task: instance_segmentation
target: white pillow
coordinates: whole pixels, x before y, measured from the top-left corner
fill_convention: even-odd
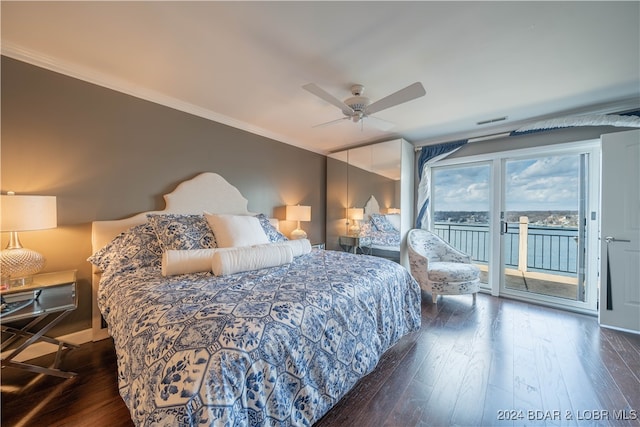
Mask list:
[[[401,222],[400,214],[386,214],[385,216],[387,219],[391,224],[395,230],[400,231],[401,225],[400,226]]]
[[[163,276],[169,276],[190,273],[203,272],[207,272],[211,271],[212,258],[216,249],[208,249],[178,250],[164,250],[162,257],[161,271]]]
[[[312,248],[310,241],[307,239],[298,239],[294,240],[287,240],[287,241],[271,243],[271,245],[278,245],[287,246],[291,247],[293,254],[294,258],[311,252]]]
[[[212,214],[204,212],[205,217],[214,234],[218,248],[223,248],[249,246],[260,244],[269,243],[269,240],[260,223],[259,219],[253,216],[246,215]]]
[[[250,247],[240,247],[217,249],[213,255],[211,265],[211,269],[216,276],[223,276],[248,271],[277,266],[289,263],[293,261],[293,254],[291,246],[286,245],[270,244]]]

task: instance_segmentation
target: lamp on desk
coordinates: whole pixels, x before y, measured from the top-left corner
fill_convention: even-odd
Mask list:
[[[300,221],[311,221],[311,206],[306,206],[296,205],[294,206],[286,206],[286,220],[293,221],[297,221],[297,225],[296,229],[292,231],[290,238],[294,240],[299,239],[303,239],[307,238],[306,232],[300,228]]]
[[[364,217],[364,208],[348,208],[347,211],[347,219],[351,220],[351,224],[349,228],[349,235],[354,236],[358,236],[361,230],[360,226],[360,222]]]
[[[10,239],[6,248],[0,252],[0,273],[2,286],[20,286],[30,283],[33,275],[37,273],[44,267],[46,260],[41,254],[33,250],[23,248],[18,236],[18,231],[29,231],[55,228],[57,224],[56,196],[15,195],[12,191],[0,196],[0,232],[10,232]]]

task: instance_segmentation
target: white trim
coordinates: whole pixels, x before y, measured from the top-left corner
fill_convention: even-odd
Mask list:
[[[52,353],[56,352],[58,348],[56,345],[40,341],[28,347],[13,359],[14,361],[23,362],[29,360]],[[61,341],[76,345],[84,344],[92,341],[93,333],[91,328],[54,338]],[[1,353],[0,357],[4,359],[13,351],[10,349]]]
[[[636,330],[622,328],[616,327],[609,325],[604,324],[600,324],[599,323],[600,327],[613,330],[624,332],[636,335],[640,335],[640,331]]]
[[[42,68],[109,89],[187,113],[223,124],[245,131],[326,156],[326,151],[313,150],[299,141],[292,140],[284,136],[233,118],[217,113],[213,111],[131,83],[114,77],[93,69],[83,67],[73,63],[67,62],[23,48],[10,42],[3,41],[1,48],[2,55]]]

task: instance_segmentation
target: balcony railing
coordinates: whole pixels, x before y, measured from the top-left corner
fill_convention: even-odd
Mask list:
[[[525,217],[521,217],[520,223],[509,223],[504,237],[505,253],[505,264],[521,271],[538,271],[565,274],[577,274],[578,228],[574,227],[561,227],[530,225]],[[434,231],[441,237],[460,250],[471,255],[474,261],[481,264],[489,263],[489,224],[454,223],[448,222],[436,222]]]

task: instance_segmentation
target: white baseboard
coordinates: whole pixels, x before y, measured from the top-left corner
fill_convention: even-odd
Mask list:
[[[15,361],[22,362],[48,354],[56,352],[58,348],[56,345],[44,342],[36,342],[27,348],[13,359]],[[75,345],[80,345],[92,341],[93,334],[91,328],[54,338]],[[5,359],[13,350],[10,349],[1,353],[0,358]]]

